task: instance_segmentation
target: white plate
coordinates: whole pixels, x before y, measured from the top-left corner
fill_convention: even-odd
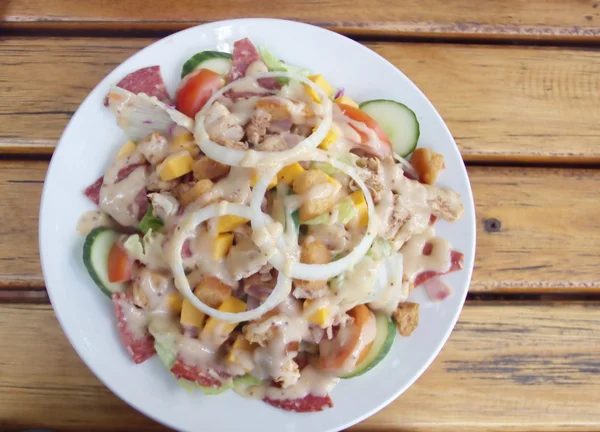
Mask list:
[[[408,388],[430,364],[447,339],[459,315],[468,289],[473,265],[475,245],[475,220],[473,200],[465,167],[452,136],[434,107],[411,81],[383,58],[358,43],[330,31],[297,22],[262,19],[245,19],[211,23],[176,33],[149,46],[127,60],[106,77],[83,102],[67,126],[51,161],[44,188],[41,207],[39,233],[42,265],[48,292],[57,316],[69,340],[81,358],[102,382],[127,403],[163,424],[185,431],[221,431],[244,430],[254,425],[263,432],[326,431],[338,430],[359,422],[384,407]],[[233,42],[247,36],[258,46],[265,45],[277,56],[288,62],[323,74],[334,86],[346,88],[349,95],[358,101],[382,98],[399,100],[416,112],[421,126],[420,146],[427,146],[444,155],[447,167],[438,182],[461,193],[465,209],[464,219],[452,225],[441,222],[436,224],[439,233],[465,254],[465,269],[446,277],[455,293],[442,303],[431,303],[419,289],[413,295],[422,304],[419,326],[410,338],[397,337],[391,352],[375,369],[358,378],[342,381],[331,394],[336,407],[319,413],[298,414],[281,411],[255,400],[245,399],[232,392],[216,396],[204,396],[198,392],[190,394],[179,388],[156,357],[137,367],[124,351],[117,332],[112,304],[99,290],[86,272],[81,260],[83,239],[75,233],[79,215],[94,207],[81,192],[102,175],[117,149],[126,139],[102,101],[109,88],[128,73],[143,67],[159,64],[171,94],[178,83],[182,65],[193,54],[205,49],[231,51]]]

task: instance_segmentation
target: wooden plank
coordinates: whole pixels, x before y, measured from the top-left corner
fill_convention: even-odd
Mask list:
[[[542,39],[597,42],[600,38],[598,1],[594,0],[583,0],[567,2],[560,0],[533,1],[521,0],[507,0],[489,3],[484,7],[473,7],[471,0],[456,0],[449,2],[437,0],[406,0],[402,2],[379,0],[357,3],[350,0],[310,2],[296,0],[263,4],[248,0],[222,0],[217,8],[209,1],[184,0],[156,2],[105,0],[91,4],[74,0],[22,0],[5,3],[1,26],[8,29],[97,30],[129,30],[174,31],[202,23],[229,18],[262,17],[282,18],[303,21],[353,35],[418,37],[473,38],[520,40]]]
[[[466,161],[488,161],[600,163],[600,118],[597,108],[600,103],[600,51],[557,48],[535,48],[473,45],[370,43],[369,47],[387,58],[410,77],[430,98],[450,127]],[[61,38],[8,38],[0,42],[0,89],[4,96],[0,101],[0,153],[50,153],[72,114],[91,89],[111,70],[132,54],[153,41],[149,39]]]
[[[597,192],[600,187],[600,170],[586,169],[566,169],[487,167],[471,166],[468,170],[475,196],[477,219],[477,252],[471,292],[522,292],[531,293],[548,292],[600,292],[600,281],[597,268],[597,258],[600,254],[600,244],[595,240],[600,229],[600,205],[597,199]],[[43,280],[38,259],[37,230],[39,199],[47,165],[45,161],[0,161],[0,204],[0,232],[4,244],[0,251],[0,288],[8,291],[26,288],[43,288]],[[2,298],[9,301],[10,294],[5,292]],[[572,210],[576,202],[577,210]]]
[[[439,356],[415,385],[388,407],[351,430],[358,431],[442,431],[471,430],[475,431],[510,430],[516,431],[553,430],[600,430],[600,414],[596,408],[600,402],[599,345],[593,342],[600,331],[600,303],[471,303],[467,304],[448,343]],[[41,427],[65,430],[105,430],[124,431],[165,429],[128,407],[102,385],[84,365],[69,345],[49,307],[29,305],[1,305],[0,310],[0,362],[3,366],[0,384],[0,426],[2,430]]]

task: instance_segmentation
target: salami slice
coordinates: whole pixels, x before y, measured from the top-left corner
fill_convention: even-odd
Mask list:
[[[440,273],[432,271],[428,271],[422,272],[416,276],[414,283],[414,287],[421,285],[430,279],[434,277],[460,270],[463,268],[464,262],[464,255],[460,252],[453,250],[451,252],[451,265],[449,270],[444,273]],[[424,248],[423,254],[428,256],[431,252],[431,244],[426,244]]]
[[[185,379],[196,383],[204,387],[220,388],[223,385],[221,380],[214,375],[220,376],[222,378],[228,378],[229,376],[221,372],[216,371],[212,374],[208,371],[201,371],[198,367],[187,364],[179,357],[178,357],[170,371],[179,379]]]
[[[228,78],[228,83],[230,83],[245,76],[246,71],[249,65],[255,61],[260,60],[260,56],[256,48],[248,38],[244,38],[235,42],[232,57],[232,67],[231,72]]]
[[[103,176],[102,176],[84,190],[84,195],[97,205],[99,205],[99,200],[100,190],[103,183]]]
[[[145,334],[140,337],[132,333],[127,327],[127,322],[124,308],[132,308],[130,313],[144,313],[135,307],[123,292],[117,292],[112,295],[112,299],[115,309],[118,323],[119,333],[127,351],[136,364],[142,363],[155,354],[154,341],[153,337],[145,329]]]
[[[302,398],[294,399],[276,399],[264,398],[263,401],[270,405],[287,411],[300,412],[316,412],[324,410],[324,409],[333,407],[333,403],[329,395],[323,396],[317,396],[310,394]]]
[[[159,66],[156,65],[140,69],[125,76],[116,86],[136,94],[143,93],[147,94],[149,96],[154,96],[159,100],[168,105],[173,105],[173,102],[167,91]],[[105,102],[105,106],[108,106],[108,101],[106,98]]]

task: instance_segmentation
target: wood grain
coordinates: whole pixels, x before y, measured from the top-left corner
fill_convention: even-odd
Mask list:
[[[549,292],[600,292],[600,280],[598,276],[597,259],[600,254],[600,244],[595,240],[600,229],[600,209],[596,194],[600,186],[600,170],[490,167],[469,167],[468,171],[475,196],[477,219],[477,250],[471,292],[525,292],[530,293]],[[17,291],[26,288],[43,288],[43,280],[38,259],[37,228],[40,195],[47,164],[42,161],[0,161],[0,195],[4,197],[0,202],[0,223],[3,245],[0,249],[0,289],[5,289],[4,300],[8,300],[10,290]]]
[[[385,409],[352,429],[356,431],[448,431],[467,430],[480,431],[503,430],[522,431],[547,430],[600,430],[600,414],[596,408],[600,402],[599,345],[593,342],[600,331],[600,303],[483,303],[471,302],[466,305],[458,324],[445,348],[426,372],[407,392]],[[3,367],[0,383],[0,428],[4,431],[38,427],[53,428],[68,431],[105,431],[166,430],[127,406],[103,386],[84,365],[69,345],[49,306],[17,306],[1,305],[0,310],[0,363]]]
[[[3,28],[34,30],[44,29],[61,30],[129,30],[172,31],[215,20],[250,17],[271,17],[302,21],[353,35],[420,37],[471,38],[522,40],[542,39],[576,41],[600,41],[598,1],[594,0],[565,1],[561,0],[532,1],[524,0],[507,0],[486,3],[485,7],[474,7],[470,0],[441,1],[437,0],[407,0],[400,2],[391,2],[384,0],[370,0],[357,3],[350,0],[305,1],[295,0],[265,3],[248,0],[222,0],[216,8],[212,2],[192,0],[171,0],[159,2],[106,0],[87,2],[75,0],[15,0],[5,3],[2,24]]]
[[[367,45],[388,59],[409,76],[429,97],[449,126],[466,161],[504,161],[544,163],[600,163],[600,115],[597,108],[600,104],[600,51],[553,48],[537,48],[470,45],[374,43]],[[0,41],[0,93],[0,153],[51,153],[68,120],[88,93],[106,74],[132,54],[154,41],[150,39],[64,38],[9,38]]]

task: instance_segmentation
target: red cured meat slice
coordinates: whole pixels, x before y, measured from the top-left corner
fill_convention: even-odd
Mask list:
[[[99,205],[99,196],[101,187],[103,183],[103,177],[98,178],[93,184],[87,187],[84,191],[84,195],[97,205]]]
[[[281,85],[277,78],[262,78],[257,80],[258,84],[262,87],[266,89],[273,90],[277,90],[281,89]]]
[[[117,177],[115,183],[117,183],[125,179],[126,178],[134,171],[138,168],[143,166],[146,164],[132,164],[123,168],[117,173]]]
[[[218,388],[222,386],[222,381],[209,372],[207,371],[201,371],[198,367],[191,365],[185,363],[182,359],[178,357],[170,371],[179,379],[185,379],[196,383],[204,387]],[[213,371],[222,378],[227,378],[230,376],[222,372]]]
[[[182,258],[190,258],[192,255],[191,247],[191,243],[190,239],[186,239],[183,244],[181,254]]]
[[[329,395],[323,396],[317,396],[310,394],[302,398],[294,399],[276,399],[264,398],[263,401],[270,405],[287,411],[302,412],[315,412],[324,410],[324,409],[333,407],[333,403]]]
[[[111,296],[115,309],[118,323],[119,333],[127,351],[136,364],[142,363],[155,354],[154,341],[153,337],[146,331],[145,336],[136,338],[127,328],[127,324],[123,307],[123,302],[127,303],[127,306],[136,309],[136,313],[142,313],[142,311],[138,311],[136,307],[130,302],[125,293],[117,292]]]
[[[117,85],[119,87],[136,94],[143,93],[147,94],[149,96],[154,96],[158,99],[166,104],[173,104],[172,100],[168,93],[160,70],[160,66],[156,65],[140,69],[125,76]]]
[[[244,38],[235,42],[232,57],[232,69],[228,79],[228,84],[244,76],[249,65],[255,61],[260,60],[260,56],[256,48],[248,38]]]
[[[444,273],[440,273],[432,271],[426,271],[421,273],[417,275],[414,282],[414,286],[418,286],[424,283],[428,280],[434,277],[450,273],[456,271],[463,269],[464,259],[464,255],[460,252],[452,250],[451,253],[451,265],[449,270]],[[423,254],[428,256],[431,252],[431,244],[426,244],[424,248]]]
[[[137,218],[140,222],[147,210],[149,205],[147,196],[147,192],[145,188],[139,191],[134,200],[134,204],[138,209]]]

